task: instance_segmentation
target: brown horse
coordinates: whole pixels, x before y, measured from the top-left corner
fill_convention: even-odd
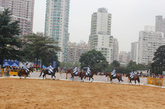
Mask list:
[[[54,68],[52,73],[49,73],[48,69],[42,69],[39,77],[41,77],[42,74],[43,78],[44,80],[46,77],[46,75],[51,75],[51,79],[55,80],[54,79],[56,78],[55,73],[58,72],[58,68]]]
[[[28,68],[28,72],[26,72],[24,68],[21,68],[18,73],[18,75],[20,78],[21,80],[21,76],[24,76],[26,80],[26,77],[28,77],[31,71],[32,73],[34,71],[33,67],[29,67],[31,68]]]
[[[134,80],[135,82],[136,85],[136,79],[140,85],[140,79],[138,75],[134,75],[133,79],[132,77],[131,79],[130,74],[126,74],[126,78],[127,76],[130,81],[130,83],[133,83],[131,81]]]
[[[82,72],[82,78],[83,76],[85,80],[87,76],[89,79],[88,78],[89,82],[91,78],[93,80],[91,82],[95,81],[94,80],[93,75],[98,73],[96,72],[98,71],[92,71],[87,75],[85,71]]]
[[[82,73],[83,72],[78,72],[78,74],[73,73],[73,69],[69,69],[65,72],[68,74],[69,72],[71,75],[72,81],[73,81],[75,76],[78,77],[80,77],[82,81],[83,78]]]
[[[105,75],[105,76],[110,78],[110,80],[111,84],[113,79],[118,79],[119,82],[124,80],[122,80],[122,75],[120,73],[116,73],[116,76],[111,75],[111,73],[110,72],[106,72]]]

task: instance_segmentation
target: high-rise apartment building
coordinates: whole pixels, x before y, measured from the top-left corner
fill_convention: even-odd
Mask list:
[[[108,13],[107,9],[103,8],[99,8],[98,11],[92,14],[91,25],[91,32],[89,38],[89,46],[91,50],[94,49],[99,51],[104,55],[106,59],[109,64],[113,62],[113,60],[118,60],[118,43],[117,39],[116,39],[112,36],[111,35],[111,15],[112,14]]]
[[[156,19],[155,24],[155,31],[158,32],[163,32],[165,37],[165,18],[164,18],[161,16],[156,16],[156,17],[155,21]]]
[[[7,9],[7,8],[11,11],[12,15],[12,19],[13,21],[17,20],[19,21],[19,25],[21,30],[21,32],[20,36],[32,33],[33,25],[33,21],[34,5],[34,0],[0,0],[0,7],[4,7],[2,8]]]
[[[138,44],[139,46],[138,42],[135,42],[131,43],[131,60],[134,62],[138,63]]]
[[[89,49],[88,45],[84,42],[77,43],[73,43],[69,42],[68,45],[67,58],[67,62],[73,63],[78,62],[79,62],[80,56],[84,53],[86,53]]]
[[[120,51],[119,56],[119,61],[121,65],[127,65],[130,61],[130,52],[122,51]]]
[[[115,38],[113,38],[113,56],[112,60],[114,60],[118,61],[119,59],[119,47],[118,40]]]
[[[45,25],[45,35],[51,37],[52,37],[56,40],[58,41],[58,45],[61,49],[60,53],[59,51],[58,54],[58,58],[60,62],[66,61],[67,57],[67,45],[69,38],[68,28],[69,18],[69,14],[70,0],[47,0],[46,14]]]
[[[159,47],[164,44],[164,40],[163,33],[159,32],[149,31],[140,31],[139,35],[139,39],[138,52],[138,63],[143,64],[147,64],[152,62],[154,55],[154,54],[158,48]]]

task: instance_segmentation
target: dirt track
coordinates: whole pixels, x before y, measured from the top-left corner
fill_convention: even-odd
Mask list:
[[[70,81],[61,81],[55,80],[57,81],[49,80],[29,80],[21,79],[23,80],[17,79],[0,79],[0,109],[165,109],[165,89],[142,86],[121,85],[115,84],[93,83],[72,82]]]

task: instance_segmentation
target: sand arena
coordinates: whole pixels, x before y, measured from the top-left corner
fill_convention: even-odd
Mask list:
[[[165,109],[165,89],[153,87],[144,86],[126,85],[117,84],[101,83],[71,82],[73,81],[46,80],[18,79],[14,79],[8,78],[10,79],[0,79],[0,109]]]

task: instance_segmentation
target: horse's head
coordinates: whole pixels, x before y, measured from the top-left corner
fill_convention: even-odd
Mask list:
[[[33,66],[32,68],[31,66],[29,69],[30,72],[33,72],[34,70]]]
[[[53,71],[54,72],[58,72],[58,68],[54,68]]]
[[[97,75],[98,72],[96,71],[91,71],[91,73]]]
[[[126,73],[126,77],[130,77],[130,76],[129,72],[127,75]]]

